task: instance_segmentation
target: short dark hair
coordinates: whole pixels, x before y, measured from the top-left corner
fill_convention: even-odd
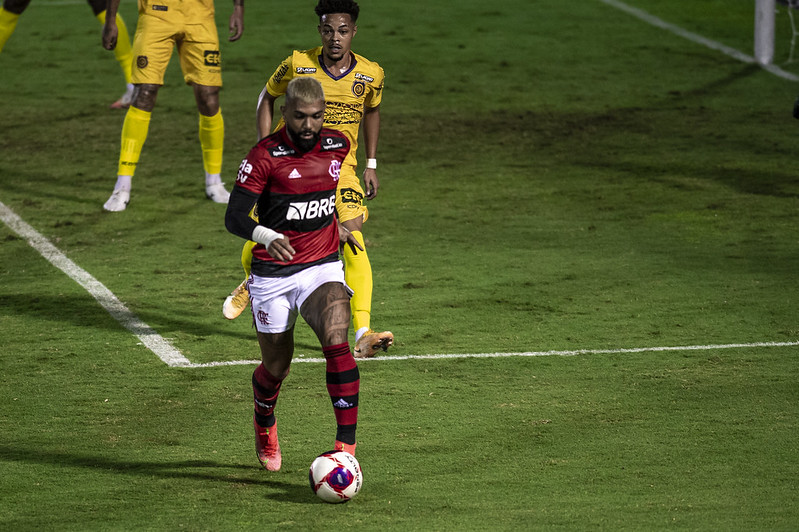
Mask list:
[[[353,23],[357,21],[359,11],[359,7],[358,3],[352,0],[319,0],[319,1],[315,8],[315,12],[320,18],[325,15],[336,13],[345,13],[350,15]]]

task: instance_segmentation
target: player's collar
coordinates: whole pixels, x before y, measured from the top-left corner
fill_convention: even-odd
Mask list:
[[[329,77],[335,81],[343,78],[349,74],[355,68],[357,64],[357,60],[354,53],[351,50],[349,53],[351,61],[348,69],[338,76],[333,75],[328,69],[324,62],[322,50],[319,51],[318,61],[322,69]]]

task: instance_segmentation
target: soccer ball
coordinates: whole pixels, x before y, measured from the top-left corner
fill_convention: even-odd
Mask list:
[[[362,485],[363,475],[360,465],[354,456],[344,451],[335,450],[322,453],[312,462],[309,472],[309,480],[310,486],[314,493],[325,502],[332,503],[340,503],[348,501],[358,493]]]

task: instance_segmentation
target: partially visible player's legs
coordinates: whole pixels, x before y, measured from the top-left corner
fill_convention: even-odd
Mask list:
[[[345,266],[345,278],[347,283],[355,292],[351,300],[352,319],[357,341],[370,328],[371,304],[373,288],[372,270],[370,261],[366,250],[362,229],[362,223],[356,223],[355,219],[342,223],[352,234],[364,250],[353,249],[349,246],[344,246],[342,253]]]
[[[255,433],[256,453],[259,461],[263,467],[270,471],[277,471],[281,468],[282,456],[278,438],[274,409],[279,395],[281,385],[285,377],[276,377],[267,370],[262,363],[255,369],[252,379],[252,384],[254,395],[254,407],[253,424]]]
[[[6,42],[14,31],[16,27],[19,17],[29,4],[31,0],[5,0],[0,10],[0,53]]]
[[[224,122],[219,104],[219,87],[212,87],[194,84],[194,88],[199,112],[199,135],[202,152],[203,165],[205,173],[206,196],[214,202],[226,204],[229,198],[229,194],[223,185],[221,178],[224,138]]]
[[[174,48],[174,27],[157,17],[141,14],[138,20],[132,48],[133,56],[143,58],[132,66],[131,79],[134,84],[134,91],[130,107],[127,111],[122,130],[117,181],[111,196],[104,206],[107,211],[124,211],[130,199],[131,181],[136,169],[143,146],[147,138],[151,115],[155,105],[159,89],[163,83],[164,74]]]
[[[220,108],[219,95],[222,82],[219,43],[215,22],[212,17],[202,24],[186,26],[184,39],[178,44],[178,53],[185,81],[193,86],[197,106],[200,116],[199,131],[205,174],[206,194],[208,198],[217,203],[227,204],[229,197],[229,193],[222,184],[221,177],[224,137],[224,122]]]
[[[199,111],[199,135],[202,152],[203,165],[205,173],[206,196],[214,202],[226,204],[229,198],[229,194],[223,185],[221,179],[224,139],[224,122],[218,99],[219,87],[210,87],[194,85]]]
[[[373,284],[372,270],[366,249],[362,232],[363,223],[368,216],[368,210],[362,204],[363,196],[358,179],[353,172],[345,167],[342,171],[336,199],[337,212],[342,223],[353,235],[364,249],[363,251],[344,246],[342,252],[345,269],[346,284],[353,290],[354,294],[350,302],[355,338],[354,354],[356,358],[368,358],[376,355],[379,351],[388,349],[394,342],[394,336],[390,331],[376,332],[370,328]]]
[[[122,70],[126,85],[126,91],[120,98],[109,106],[113,109],[125,109],[130,106],[132,99],[134,87],[131,80],[131,73],[133,54],[129,33],[122,17],[117,12],[116,19],[116,23],[118,30],[117,42],[114,52],[116,58]],[[105,0],[88,0],[94,14],[101,24],[105,24],[106,13]]]
[[[249,292],[247,288],[247,283],[251,271],[252,251],[256,243],[252,241],[247,241],[243,246],[241,258],[241,262],[245,272],[245,278],[231,293],[225,300],[223,304],[223,313],[224,317],[231,320],[237,318],[247,306],[249,302]]]
[[[253,373],[254,411],[253,421],[255,432],[256,451],[259,461],[267,470],[276,471],[281,468],[282,456],[278,440],[274,410],[282,383],[289,373],[294,349],[294,322],[297,315],[290,310],[290,303],[282,290],[284,286],[277,286],[261,278],[253,278],[254,301],[253,306],[255,316],[269,316],[269,320],[259,318],[255,323],[261,354],[261,363]]]
[[[158,89],[158,85],[139,85],[137,89],[134,102],[127,111],[123,125],[121,136],[121,145],[116,183],[112,195],[103,206],[106,211],[117,212],[124,210],[129,202],[133,176],[144,144],[147,137],[151,116],[151,112]],[[145,107],[149,107],[150,111],[138,108],[140,93],[147,93],[152,100],[152,105],[142,105]]]
[[[336,438],[334,448],[355,455],[360,380],[358,367],[348,343],[323,347],[323,352],[326,363],[326,376],[327,388],[334,410],[337,426]]]
[[[326,363],[326,378],[327,390],[332,402],[337,428],[334,448],[355,454],[360,382],[359,371],[348,342],[350,315],[348,300],[349,295],[343,283],[331,281],[321,285],[302,303],[301,315],[316,334],[321,344]],[[342,271],[338,270],[339,277]]]

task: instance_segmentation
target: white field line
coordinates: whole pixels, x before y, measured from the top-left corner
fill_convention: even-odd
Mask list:
[[[651,25],[661,28],[681,37],[714,50],[721,52],[739,61],[749,64],[759,64],[754,57],[720,43],[667,22],[638,8],[633,7],[618,0],[599,0],[600,2],[625,12]],[[759,65],[765,70],[777,76],[790,81],[799,81],[799,76],[790,73],[774,65]]]
[[[199,368],[259,364],[258,360],[221,361],[205,363],[193,363],[185,357],[165,339],[134,315],[117,297],[98,281],[68,258],[50,242],[0,201],[0,219],[14,231],[22,237],[47,260],[83,287],[121,324],[140,339],[142,343],[170,367]],[[444,359],[566,356],[640,353],[651,352],[700,351],[748,348],[790,347],[799,346],[799,341],[793,342],[765,342],[707,345],[651,347],[612,349],[595,349],[561,350],[512,353],[438,354],[416,355],[406,355],[379,357],[362,360],[380,362],[407,360],[429,360]],[[302,355],[294,358],[293,363],[325,363],[325,358],[306,358]]]
[[[792,342],[766,342],[706,345],[631,348],[613,349],[583,349],[577,350],[506,353],[450,354],[407,355],[379,357],[367,359],[359,359],[359,362],[373,361],[382,362],[405,360],[423,360],[477,358],[539,357],[546,356],[566,356],[639,353],[654,352],[699,351],[710,351],[728,349],[781,347],[792,347],[799,346],[799,341]],[[261,363],[256,360],[239,360],[237,361],[215,362],[198,364],[190,363],[187,367],[197,368],[255,364]],[[300,358],[294,358],[293,363],[325,363],[325,358]]]
[[[34,229],[0,201],[0,218],[6,225],[23,238],[46,259],[89,292],[118,322],[139,338],[142,343],[168,365],[172,367],[181,367],[191,365],[190,361],[186,358],[163,337],[133,314],[116,296],[101,283],[67,257],[48,240]]]

